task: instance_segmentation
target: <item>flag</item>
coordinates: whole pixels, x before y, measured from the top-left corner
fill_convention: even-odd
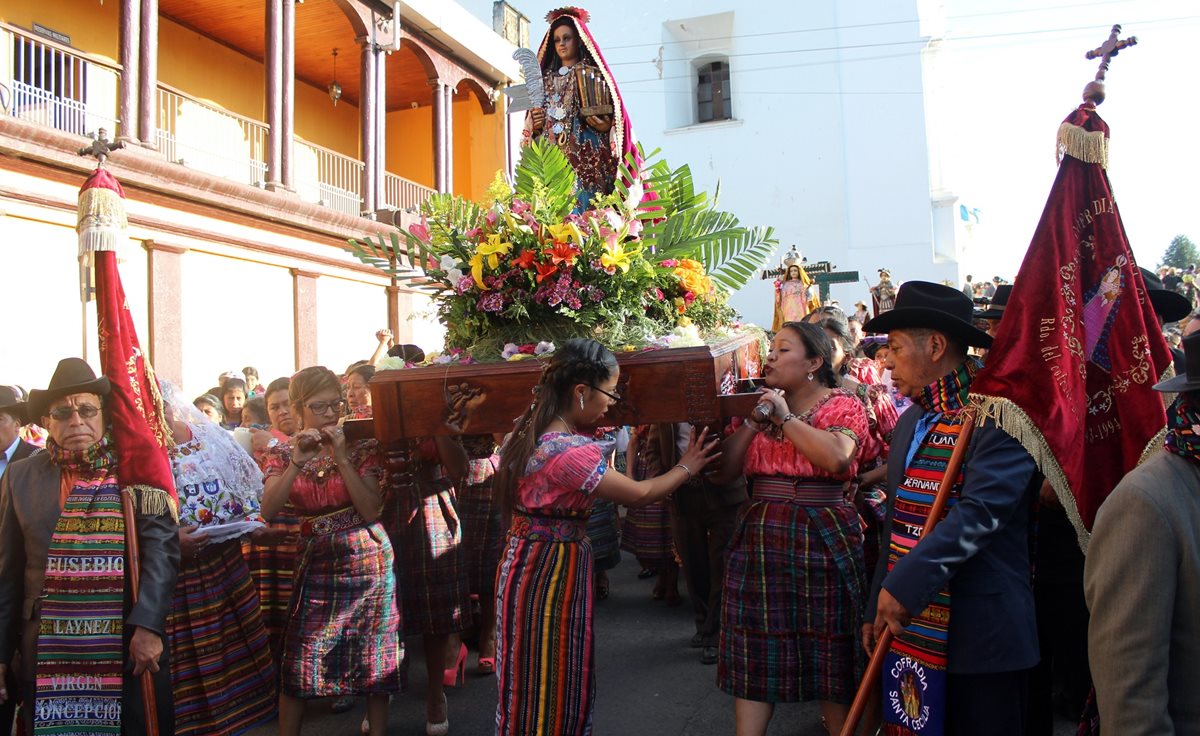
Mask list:
[[[152,368],[141,349],[118,271],[116,249],[125,238],[126,220],[123,189],[113,176],[99,167],[83,185],[79,195],[78,226],[81,261],[93,260],[102,372],[111,382],[111,392],[106,405],[117,455],[117,473],[121,488],[138,490],[141,513],[156,514],[166,511],[178,521],[178,500],[167,450],[173,441],[165,420],[159,387]]]
[[[1071,519],[1084,552],[1098,508],[1120,479],[1161,443],[1166,421],[1164,405],[1151,386],[1170,373],[1171,357],[1128,242],[1106,172],[1109,130],[1090,102],[1079,106],[1061,125],[1058,138],[1060,166],[1043,213],[1014,284],[985,366],[971,383],[972,399],[982,418],[993,420],[1032,454]]]

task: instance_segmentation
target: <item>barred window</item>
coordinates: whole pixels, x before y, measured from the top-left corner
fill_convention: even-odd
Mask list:
[[[698,69],[697,102],[697,122],[701,123],[732,119],[729,66],[727,61],[716,61],[702,64]]]

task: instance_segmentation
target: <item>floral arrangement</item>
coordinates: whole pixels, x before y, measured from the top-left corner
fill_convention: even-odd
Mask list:
[[[737,316],[727,304],[728,292],[741,286],[776,249],[771,228],[744,228],[728,213],[718,212],[703,193],[695,195],[687,167],[673,171],[664,163],[645,165],[637,172],[623,165],[618,186],[611,195],[593,199],[589,210],[578,211],[574,174],[564,155],[554,145],[537,142],[526,148],[517,172],[515,190],[498,173],[486,207],[450,195],[436,195],[422,207],[420,222],[409,228],[402,248],[398,237],[350,241],[351,251],[362,260],[430,291],[446,333],[446,348],[482,360],[518,360],[550,353],[555,342],[579,336],[597,338],[609,346],[653,347],[680,328],[696,331],[697,339],[736,322]]]

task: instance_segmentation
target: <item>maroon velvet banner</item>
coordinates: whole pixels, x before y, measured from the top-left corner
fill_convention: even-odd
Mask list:
[[[1172,360],[1130,248],[1104,167],[1071,155],[1103,161],[1107,152],[1107,128],[1091,105],[1083,105],[1068,117],[1059,140],[1070,139],[1039,224],[1019,272],[986,363],[971,386],[976,405],[1031,452],[1072,519],[1084,548],[1099,506],[1124,475],[1138,465],[1166,425],[1162,397],[1151,388],[1168,371]]]
[[[172,516],[177,515],[178,499],[167,451],[169,440],[158,385],[150,365],[141,349],[123,289],[114,251],[98,251],[94,254],[97,307],[102,370],[111,382],[111,392],[107,404],[118,461],[118,478],[122,487],[141,486],[167,491],[172,501]]]

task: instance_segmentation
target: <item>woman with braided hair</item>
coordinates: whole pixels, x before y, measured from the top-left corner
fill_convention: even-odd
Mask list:
[[[620,397],[614,393],[620,372],[614,355],[594,340],[572,339],[556,351],[534,390],[535,398],[503,446],[494,488],[512,519],[497,584],[497,665],[499,696],[496,725],[499,736],[551,733],[563,736],[590,734],[595,687],[592,628],[593,595],[591,547],[586,537],[586,519],[594,496],[637,508],[662,499],[700,472],[718,456],[716,439],[710,440],[706,431],[694,433],[686,454],[667,473],[639,482],[608,470],[609,443],[577,432],[577,427],[594,425]]]

